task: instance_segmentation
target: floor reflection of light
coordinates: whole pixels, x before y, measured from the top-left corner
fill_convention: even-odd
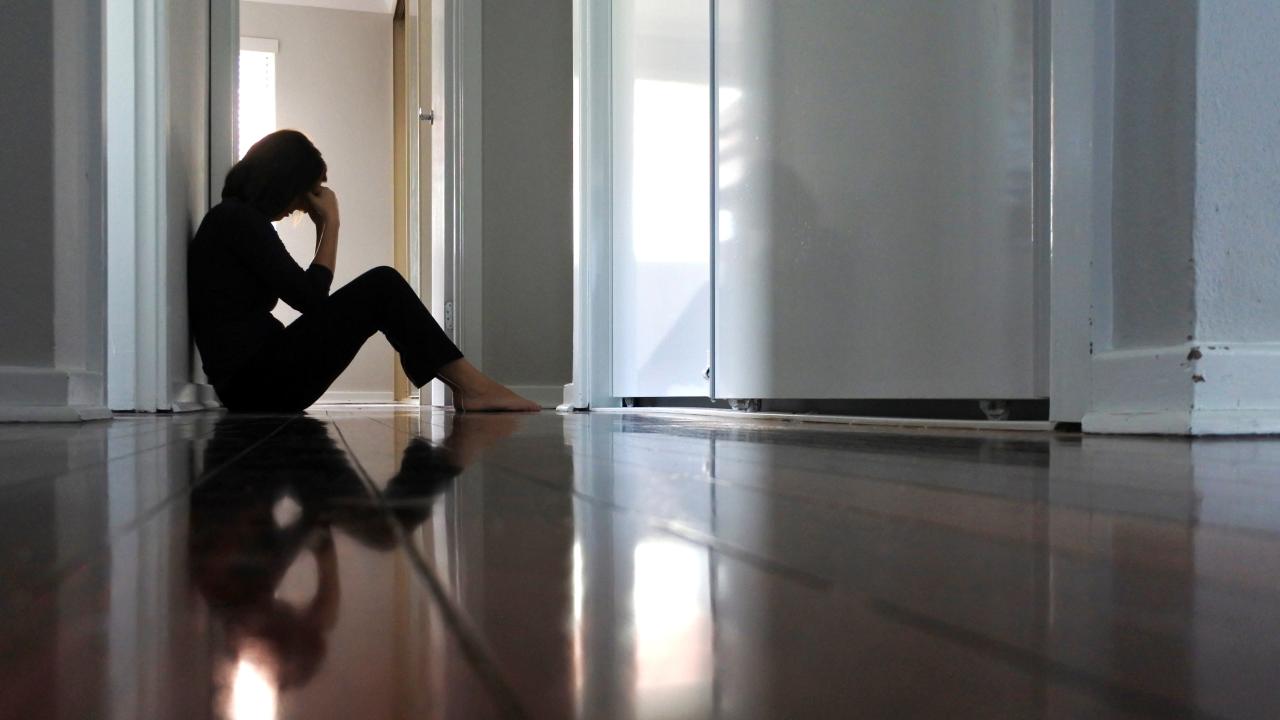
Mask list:
[[[302,515],[302,506],[290,495],[285,495],[276,502],[272,509],[273,518],[278,528],[284,529],[292,525],[300,519]]]
[[[634,608],[637,670],[636,682],[638,718],[701,716],[710,705],[712,657],[709,600],[708,557],[705,549],[675,541],[649,540],[636,545],[635,554]]]
[[[583,613],[584,591],[583,564],[582,549],[580,541],[575,540],[572,549],[572,612],[574,677],[576,682],[577,696],[581,701],[581,692],[584,683],[583,670]]]
[[[263,669],[251,659],[242,657],[238,662],[232,680],[228,712],[228,717],[232,720],[274,720],[277,716],[278,692]]]

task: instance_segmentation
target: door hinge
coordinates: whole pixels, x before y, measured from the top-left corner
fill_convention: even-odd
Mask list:
[[[443,321],[444,330],[452,331],[454,328],[454,305],[453,301],[447,301],[444,306]]]
[[[435,119],[435,115],[434,110],[425,109],[419,108],[418,114],[420,121],[425,122],[430,125],[434,125]]]

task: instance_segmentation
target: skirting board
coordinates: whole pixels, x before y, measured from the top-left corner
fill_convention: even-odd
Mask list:
[[[735,420],[780,420],[793,422],[882,427],[933,429],[985,430],[1032,432],[1051,432],[1055,425],[1048,421],[1007,421],[959,420],[853,416],[775,412],[742,412],[718,408],[653,408],[593,408],[590,412],[601,413],[685,416],[709,416]],[[568,412],[573,408],[567,408],[561,411]]]
[[[0,367],[0,422],[79,422],[111,418],[111,412],[105,406],[92,401],[102,395],[102,378],[101,374],[46,368]]]
[[[36,422],[43,423],[77,423],[91,421],[112,419],[112,412],[104,406],[0,406],[0,423]]]
[[[563,397],[563,386],[523,385],[507,386],[514,392],[537,403],[544,409],[556,409]],[[387,393],[385,399],[377,400],[355,400],[329,399],[331,394],[322,397],[318,404],[329,404],[359,402],[370,403],[385,403],[392,402],[390,393]],[[429,401],[423,404],[424,407],[447,407],[444,405],[437,405]]]
[[[571,412],[578,409],[586,409],[585,407],[579,408],[579,400],[575,384],[569,383],[562,386],[562,398],[560,403],[555,409],[559,412]]]
[[[394,393],[390,391],[381,392],[361,391],[330,391],[323,394],[316,404],[386,404],[395,402]]]
[[[217,408],[221,407],[215,391],[211,385],[203,383],[183,383],[176,387],[173,394],[172,412],[190,412]]]
[[[555,409],[564,399],[564,385],[514,385],[509,387],[512,391],[528,399],[537,403],[544,409]]]
[[[1093,358],[1094,395],[1091,409],[1082,422],[1086,433],[1185,435],[1194,436],[1280,434],[1280,343],[1192,342],[1177,346],[1102,353]]]

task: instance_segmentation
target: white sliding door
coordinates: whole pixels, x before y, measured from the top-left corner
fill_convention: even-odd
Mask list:
[[[1036,259],[1033,228],[1033,0],[719,0],[717,15],[718,188],[715,287],[716,396],[732,398],[1024,398],[1036,396]],[[627,289],[619,315],[647,295]]]
[[[613,395],[618,396],[707,396],[710,388],[705,373],[709,366],[711,322],[710,292],[711,212],[711,8],[709,0],[612,0],[612,167]]]

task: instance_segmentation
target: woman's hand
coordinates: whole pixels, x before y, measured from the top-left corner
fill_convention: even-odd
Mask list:
[[[328,268],[332,274],[336,269],[337,249],[340,219],[336,194],[327,187],[317,184],[313,189],[303,195],[302,200],[306,207],[306,211],[316,226],[316,253],[313,263]]]
[[[306,204],[306,212],[318,228],[328,227],[336,229],[340,223],[340,216],[336,194],[329,188],[325,186],[318,186],[304,195],[304,200]]]

